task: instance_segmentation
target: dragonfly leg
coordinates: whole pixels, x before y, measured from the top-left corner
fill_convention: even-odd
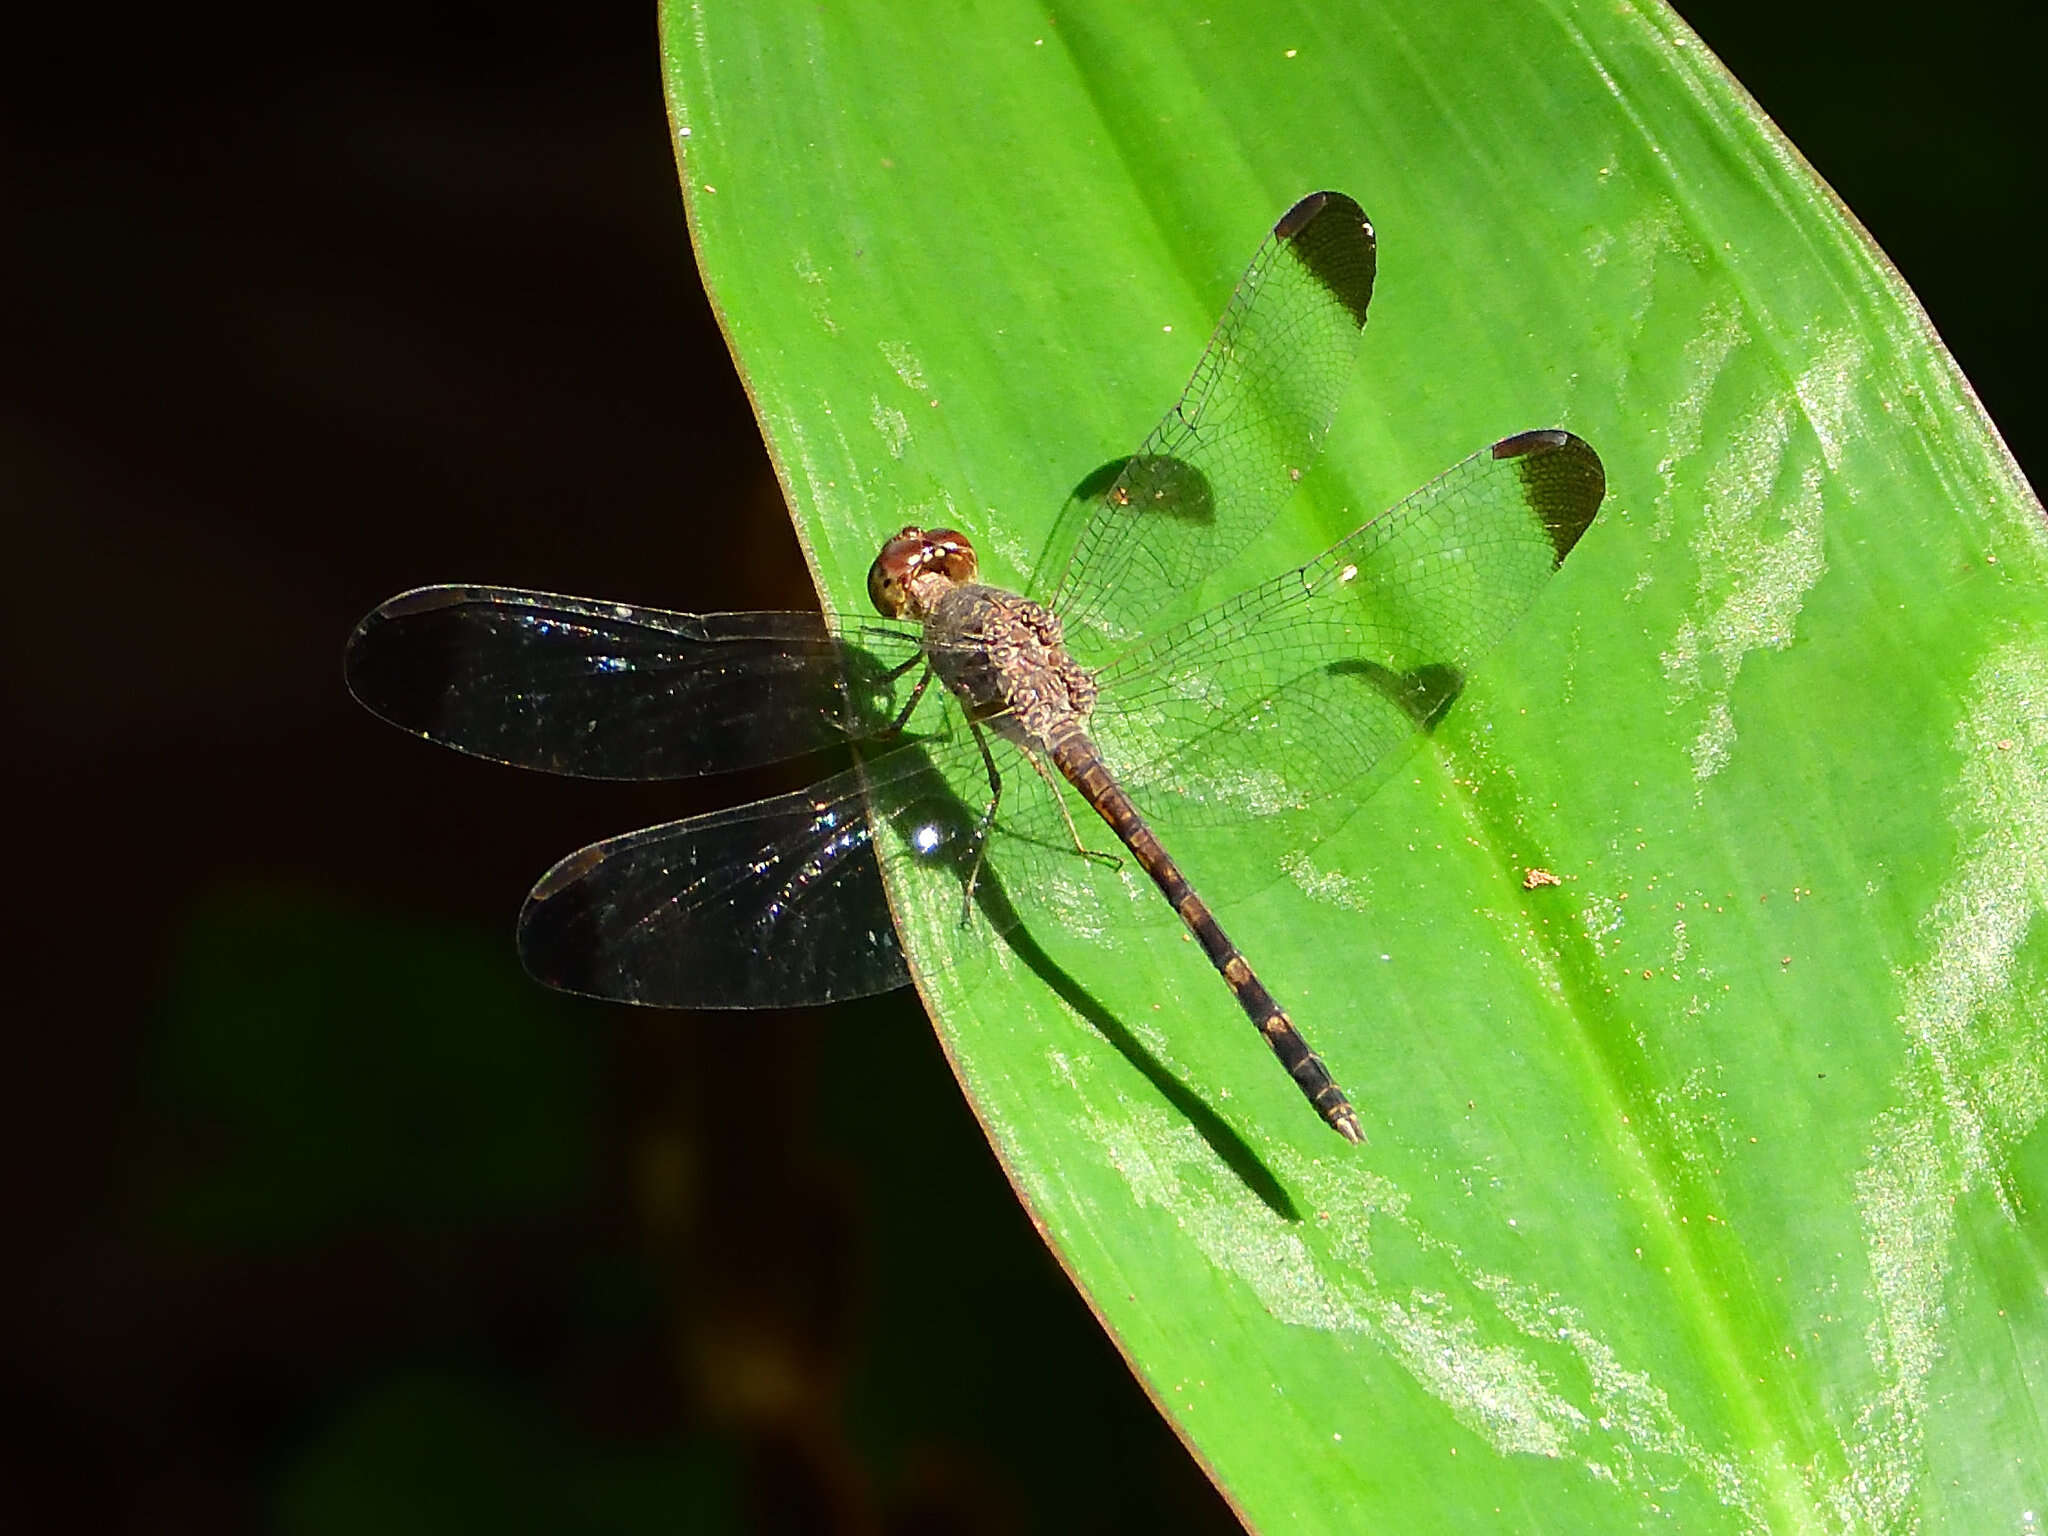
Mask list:
[[[1002,794],[1002,778],[980,724],[970,717],[968,725],[985,764],[990,786],[991,796],[972,834],[973,857],[964,886],[962,920],[962,927],[970,925],[975,891],[986,854],[987,842],[999,807]]]
[[[1069,807],[1057,781],[1037,754],[1027,749],[1024,753],[1026,759],[1046,784],[1061,814],[1076,852],[1083,858],[1099,863],[1112,871],[1121,870],[1123,860],[1112,853],[1088,848],[1080,838]]]
[[[900,734],[923,697],[933,676],[933,671],[926,657],[921,652],[887,674],[888,680],[893,681],[921,662],[925,662],[925,670],[913,688],[906,704],[893,721],[876,735],[876,739],[886,739]]]

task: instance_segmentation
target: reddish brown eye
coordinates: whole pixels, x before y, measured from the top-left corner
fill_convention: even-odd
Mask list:
[[[923,534],[929,551],[926,557],[926,563],[955,583],[970,583],[978,579],[978,558],[967,536],[954,529],[934,529]]]
[[[905,616],[908,598],[905,588],[909,576],[924,562],[928,536],[912,525],[886,541],[870,568],[868,586],[871,603],[884,616],[898,618]]]
[[[925,615],[917,610],[917,601],[932,602],[932,593],[912,594],[912,579],[923,573],[936,574],[953,583],[973,582],[977,577],[978,563],[970,542],[954,529],[924,530],[910,525],[887,541],[871,566],[868,581],[870,599],[878,611],[889,617],[922,619]]]

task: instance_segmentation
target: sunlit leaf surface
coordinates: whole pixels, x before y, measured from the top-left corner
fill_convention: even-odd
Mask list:
[[[1381,265],[1362,361],[1319,469],[1212,596],[1298,563],[1472,450],[1519,428],[1569,426],[1606,460],[1608,507],[1522,626],[1387,790],[1336,812],[1311,855],[1281,859],[1253,824],[1188,870],[1361,1108],[1369,1143],[1347,1148],[1307,1111],[1198,953],[1169,923],[1076,934],[1043,910],[987,966],[938,968],[924,988],[946,1046],[1020,1193],[1148,1389],[1248,1520],[1262,1530],[2021,1530],[2041,1515],[2044,1300],[2044,943],[2033,927],[2048,892],[2048,690],[2041,511],[1893,271],[1680,23],[1655,5],[1444,4],[1031,7],[989,4],[915,23],[899,8],[751,2],[666,8],[665,63],[695,243],[829,606],[853,614],[878,539],[913,519],[970,529],[994,580],[1027,581],[1070,489],[1153,428],[1266,225],[1305,190],[1345,189],[1373,216]],[[937,899],[901,913],[918,956],[957,914]]]

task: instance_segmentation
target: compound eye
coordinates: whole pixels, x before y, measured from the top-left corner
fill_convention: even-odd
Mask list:
[[[907,586],[908,578],[924,565],[929,556],[928,536],[915,526],[907,527],[884,543],[868,574],[868,588],[871,604],[885,617],[900,618],[906,617],[909,600]]]
[[[971,543],[965,534],[953,529],[928,530],[924,535],[929,552],[926,557],[929,565],[957,584],[973,583],[978,577],[978,558]]]

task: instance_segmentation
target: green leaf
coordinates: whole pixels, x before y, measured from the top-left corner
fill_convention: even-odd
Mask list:
[[[925,25],[888,6],[670,4],[663,19],[667,76],[695,245],[829,607],[853,615],[879,538],[912,520],[970,529],[992,580],[1026,579],[1072,486],[1143,437],[1178,391],[1235,278],[1271,220],[1306,190],[1345,189],[1374,217],[1381,269],[1361,366],[1320,468],[1235,572],[1241,585],[1306,558],[1467,453],[1515,429],[1567,425],[1606,459],[1609,504],[1529,618],[1396,780],[1284,869],[1256,826],[1192,876],[1360,1107],[1370,1143],[1347,1148],[1308,1112],[1192,945],[1167,925],[1089,939],[1039,913],[987,969],[938,967],[923,988],[945,1045],[1019,1192],[1145,1385],[1238,1508],[1261,1530],[2016,1530],[2039,1496],[2044,1323],[2044,942],[2034,923],[2048,892],[2048,693],[2041,511],[1897,275],[1715,61],[1661,6],[1511,3],[1040,7],[989,5]],[[902,912],[920,964],[954,911]]]

